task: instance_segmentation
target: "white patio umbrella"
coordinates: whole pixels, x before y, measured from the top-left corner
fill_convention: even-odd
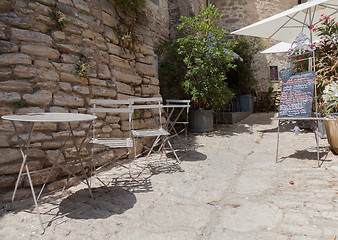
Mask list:
[[[291,43],[281,42],[277,44],[276,44],[269,48],[264,50],[260,52],[266,54],[271,53],[279,53],[288,52],[288,51],[291,47]]]
[[[260,52],[261,53],[265,54],[274,53],[279,53],[288,52],[289,50],[292,46],[292,44],[291,43],[281,42],[279,43],[278,43],[265,50]],[[317,42],[316,40],[315,42]]]
[[[313,34],[310,28],[319,24],[323,14],[332,18],[338,17],[338,0],[310,0],[307,2],[296,6],[290,9],[265,19],[231,33],[232,34],[254,36],[277,40],[289,43],[292,43],[301,32],[307,35],[311,41],[319,40],[319,37]]]
[[[233,32],[231,34],[243,35],[260,37],[277,40],[288,43],[293,43],[297,37],[301,32],[310,38],[310,43],[320,40],[320,37],[314,34],[311,29],[312,27],[316,28],[318,23],[320,25],[320,19],[324,16],[328,16],[332,18],[338,17],[338,0],[310,0],[307,2],[296,6],[290,9],[253,24]],[[277,148],[276,157],[276,163],[278,159],[279,131],[280,122],[279,119],[278,128]],[[318,166],[319,164],[319,151],[318,138],[316,134]],[[317,100],[316,87],[315,90],[316,115],[317,117]]]

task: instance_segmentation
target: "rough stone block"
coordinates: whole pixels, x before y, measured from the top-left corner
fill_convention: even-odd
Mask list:
[[[13,108],[11,107],[0,107],[0,113],[1,117],[3,115],[13,114]],[[7,125],[6,126],[4,122],[3,121],[0,125],[0,132],[3,131],[11,131],[13,130],[14,132],[14,129],[13,129],[11,124]],[[7,120],[6,122],[8,122]]]
[[[20,100],[21,100],[21,96],[18,93],[14,92],[0,92],[0,103],[3,104],[12,104]]]
[[[32,78],[36,76],[37,70],[35,67],[22,66],[20,65],[18,66],[17,66],[13,69],[13,73],[14,77],[24,79]]]
[[[111,73],[107,65],[103,64],[98,64],[98,77],[101,79],[111,79],[112,75],[111,77]]]
[[[22,53],[29,54],[27,55],[32,55],[36,56],[43,57],[53,60],[57,60],[58,59],[60,55],[59,51],[49,47],[36,45],[22,45],[20,49]]]
[[[73,74],[72,74],[61,72],[60,77],[61,80],[67,82],[71,83],[84,85],[88,85],[88,79],[76,76]]]
[[[20,53],[8,53],[6,54],[1,54],[0,57],[0,66],[13,65],[19,64],[26,65],[30,65],[32,64],[32,60],[31,59],[28,55]]]
[[[116,85],[117,92],[126,94],[130,95],[134,95],[134,91],[133,87],[127,84],[119,82],[117,82]]]
[[[4,148],[0,148],[0,164],[9,163],[20,160],[22,159],[21,154],[19,150],[20,149]]]
[[[45,110],[39,107],[25,107],[23,108],[19,108],[15,110],[15,113],[19,114],[28,113],[43,113],[44,111]]]
[[[50,150],[46,151],[46,156],[49,162],[52,164],[55,162],[60,163],[64,163],[65,161],[64,155],[62,153],[59,149],[55,150]]]
[[[5,12],[3,13],[10,12],[11,8],[12,10],[12,5],[10,0],[1,0],[0,3],[0,12]]]
[[[151,77],[150,80],[150,84],[155,85],[159,85],[159,79],[154,77]]]
[[[32,84],[30,82],[22,80],[8,80],[10,81],[5,81],[1,82],[0,86],[0,90],[10,92],[14,91],[17,92],[32,92],[33,90]]]
[[[10,147],[10,141],[9,143],[10,136],[7,132],[7,135],[6,133],[2,133],[0,136],[0,147],[2,148],[6,147]]]
[[[131,69],[129,62],[129,61],[126,60],[115,55],[109,55],[110,60],[110,64],[109,65],[113,67],[117,67],[121,69]]]
[[[149,55],[145,57],[144,56],[142,57],[137,58],[137,60],[138,62],[150,65],[153,65],[155,63],[155,59],[154,56]]]
[[[49,150],[54,149],[58,149],[63,145],[64,141],[58,140],[60,141],[53,139],[52,141],[48,141],[44,142],[41,143],[41,148],[43,149],[47,149]]]
[[[113,75],[117,81],[126,83],[131,84],[137,84],[137,85],[142,83],[142,81],[141,77],[136,74],[131,74],[115,70],[113,71]]]
[[[40,90],[32,94],[25,94],[23,97],[24,100],[30,105],[42,106],[46,106],[50,104],[52,101],[52,93],[49,91],[44,90]]]
[[[37,2],[29,2],[28,5],[28,7],[32,9],[33,11],[41,14],[48,15],[49,7]]]
[[[57,170],[53,170],[52,172],[48,170],[42,170],[44,171],[39,171],[39,173],[37,174],[32,174],[31,177],[32,182],[34,186],[40,185],[44,184],[47,180],[47,176],[48,178],[48,182],[52,182],[55,181],[58,175],[58,171]],[[30,186],[29,183],[28,178],[24,178],[23,181],[23,185],[24,187],[28,187]]]
[[[107,82],[106,80],[102,80],[94,78],[89,78],[89,83],[90,85],[103,86],[107,86]]]
[[[6,80],[10,79],[10,77],[12,73],[11,69],[7,68],[4,68],[0,70],[0,80]]]
[[[71,84],[66,82],[60,82],[59,85],[60,89],[64,91],[65,92],[71,92],[73,89]]]
[[[107,124],[118,123],[120,121],[120,117],[114,116],[107,116],[105,120],[105,121]]]
[[[134,54],[130,51],[127,49],[123,49],[122,47],[109,43],[107,43],[108,49],[108,53],[116,55],[129,60],[134,60],[136,58]]]
[[[71,54],[61,54],[61,61],[64,63],[69,63],[73,65],[73,70],[74,68],[74,63],[78,61],[79,59],[79,57],[75,55]]]
[[[159,86],[151,85],[143,85],[141,86],[142,92],[142,94],[145,95],[155,95],[160,93],[160,88]]]
[[[54,31],[53,33],[52,31],[52,36],[54,40],[58,41],[63,40],[65,40],[65,33],[61,31]]]
[[[0,178],[0,184],[1,188],[6,188],[10,187],[15,186],[15,182],[16,180],[14,176],[12,175],[1,175]]]
[[[84,99],[75,94],[69,93],[59,92],[54,94],[54,105],[60,106],[71,107],[83,107],[84,105]]]
[[[38,59],[34,60],[34,66],[43,68],[54,69],[53,65],[48,61],[44,60],[43,60]]]
[[[13,53],[18,52],[18,46],[14,43],[7,41],[2,41],[1,39],[0,44],[0,53]]]
[[[45,156],[45,154],[43,150],[36,148],[30,148],[28,152],[28,156],[31,158],[44,158]]]
[[[12,28],[11,29],[11,34],[12,40],[17,41],[24,41],[28,42],[41,43],[51,46],[52,42],[52,38],[48,35],[43,33],[32,31],[22,29]]]
[[[154,51],[152,47],[148,45],[143,44],[143,45],[140,46],[139,49],[140,52],[145,55],[149,55],[153,56],[154,55]]]
[[[37,131],[56,131],[57,129],[57,124],[55,123],[35,123],[34,126],[34,130]]]
[[[23,28],[27,29],[31,27],[31,24],[25,20],[12,13],[2,13],[4,14],[0,14],[0,22],[2,22],[9,25],[16,27]]]
[[[138,74],[143,75],[155,77],[156,75],[156,70],[154,66],[155,65],[151,65],[140,63],[136,63],[136,70]]]
[[[107,97],[111,98],[115,98],[116,94],[116,91],[114,89],[106,87],[96,86],[92,86],[91,91],[92,91],[92,95],[97,96]]]
[[[119,40],[114,30],[111,28],[107,26],[104,26],[104,34],[112,43],[117,44],[118,44]]]
[[[88,87],[80,86],[73,86],[73,88],[74,92],[82,95],[88,95],[90,92]]]
[[[42,68],[37,70],[37,78],[38,82],[41,81],[45,81],[58,82],[59,80],[59,76],[58,72],[54,70],[44,69]]]
[[[57,71],[61,72],[61,76],[63,72],[69,73],[75,77],[74,75],[75,73],[75,67],[74,62],[76,61],[69,63],[59,63],[53,62],[53,67],[54,65]]]
[[[74,3],[75,7],[83,11],[88,13],[89,11],[90,13],[90,10],[86,2],[82,0],[73,0],[72,2]]]
[[[102,12],[102,20],[104,24],[108,26],[113,28],[116,27],[119,23],[119,19],[117,17],[107,13],[103,11]]]
[[[56,45],[58,48],[60,52],[64,53],[79,54],[81,51],[81,49],[77,46],[70,44],[66,44],[56,43]]]

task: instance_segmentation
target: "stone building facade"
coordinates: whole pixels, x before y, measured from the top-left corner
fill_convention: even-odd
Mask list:
[[[252,0],[248,1],[244,0],[238,0],[234,1],[230,0],[211,0],[210,2],[215,4],[215,5],[223,15],[223,19],[219,24],[229,33],[259,21],[296,6],[300,2],[297,0]],[[264,54],[258,53],[255,57],[255,64],[254,69],[256,69],[255,76],[257,81],[256,92],[267,92],[269,86],[274,86],[275,90],[279,88],[279,82],[270,82],[270,66],[278,66],[279,71],[280,70],[287,67],[287,58],[285,53]],[[267,40],[265,38],[264,43],[268,46],[272,46],[279,41]]]
[[[8,114],[32,112],[70,112],[89,113],[89,99],[94,98],[124,99],[131,97],[143,97],[160,96],[159,81],[156,77],[154,47],[169,38],[169,19],[168,2],[164,0],[158,1],[147,0],[146,5],[136,17],[131,17],[116,6],[115,0],[16,0],[0,0],[0,116]],[[71,148],[62,153],[60,149],[68,129],[64,124],[49,123],[36,125],[29,154],[28,165],[33,174],[33,183],[37,185],[41,184],[54,159],[62,163],[65,158],[74,156]],[[13,187],[22,161],[13,127],[9,121],[0,120],[0,190]],[[126,118],[101,114],[95,123],[100,129],[98,134],[109,137],[126,135]],[[62,186],[67,173],[60,171],[54,171],[50,179],[49,191]],[[99,152],[98,160],[100,164],[110,161],[123,154],[123,150],[119,151],[108,151]],[[61,29],[49,15],[54,9],[60,10],[64,14],[65,26]],[[88,77],[76,77],[76,64],[79,60],[86,64]],[[88,124],[74,124],[75,134],[82,137]],[[135,126],[141,128],[151,124],[150,119],[140,119]],[[18,130],[25,137],[25,126],[19,123]],[[89,149],[85,149],[87,164],[91,159]],[[24,178],[20,186],[28,186],[27,179]],[[128,40],[131,35],[137,40]]]

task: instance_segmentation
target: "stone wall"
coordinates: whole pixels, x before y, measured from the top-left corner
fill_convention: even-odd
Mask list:
[[[212,0],[212,1],[223,15],[222,21],[219,24],[226,29],[228,33],[269,17],[285,10],[289,9],[298,4],[298,0],[287,0],[283,1],[275,0],[250,0],[252,1],[240,0],[235,1],[229,0]],[[279,83],[271,83],[269,77],[269,65],[277,65],[279,69],[286,68],[287,62],[286,54],[260,54],[260,53],[255,56],[255,69],[257,69],[255,76],[257,83],[256,92],[266,92],[269,86],[279,87]],[[272,46],[279,42],[270,40],[264,40],[267,46]]]
[[[174,39],[176,38],[178,33],[177,28],[181,16],[186,16],[190,17],[196,15],[200,12],[206,8],[206,1],[204,0],[169,0],[168,3],[169,7],[170,19],[170,38]]]
[[[33,112],[71,112],[88,113],[90,98],[124,99],[134,96],[140,97],[159,96],[159,82],[156,76],[154,48],[158,43],[167,40],[169,36],[169,17],[167,1],[162,0],[160,8],[150,0],[135,20],[117,8],[114,0],[39,0],[35,1],[23,0],[18,1],[0,0],[0,116],[7,114]],[[46,172],[55,158],[62,164],[65,159],[73,157],[74,153],[67,145],[63,153],[59,150],[65,137],[69,133],[66,125],[52,123],[36,125],[29,154],[28,164],[31,171],[40,173],[33,176],[33,184],[41,184]],[[21,162],[21,157],[14,134],[14,129],[9,121],[0,120],[0,189],[13,187]],[[112,137],[126,134],[124,127],[126,119],[99,114],[96,125],[100,127],[98,134]],[[60,30],[54,21],[49,17],[49,13],[54,5],[65,15],[66,25]],[[124,152],[123,151],[106,151],[98,153],[99,164],[112,161]],[[63,186],[64,177],[69,174],[61,171],[54,171],[50,180],[54,182],[48,186],[51,189]],[[75,63],[81,61],[88,65],[88,78],[76,76]],[[77,136],[83,136],[87,123],[73,123]],[[141,119],[137,125],[141,128],[148,124],[148,119]],[[128,33],[134,34],[136,44],[132,44],[128,39]],[[25,134],[25,126],[18,123],[18,132]],[[83,149],[88,163],[90,159],[89,149]],[[28,186],[25,177],[20,186]]]

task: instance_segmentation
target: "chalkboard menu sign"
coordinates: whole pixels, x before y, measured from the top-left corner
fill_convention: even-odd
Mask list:
[[[270,81],[275,82],[279,80],[278,71],[278,66],[270,66]]]
[[[310,72],[301,73],[293,75],[288,79],[283,80],[280,101],[279,118],[306,118],[311,117],[312,102],[313,96],[314,84],[315,76],[315,72]]]

